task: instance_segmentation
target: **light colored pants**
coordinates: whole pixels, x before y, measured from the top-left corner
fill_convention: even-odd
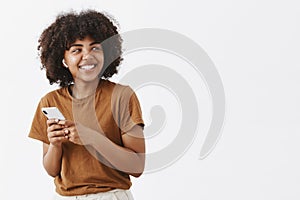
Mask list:
[[[106,192],[103,192],[95,194],[91,194],[75,196],[62,196],[58,194],[55,195],[54,200],[134,200],[132,194],[129,190],[128,190],[117,189]]]

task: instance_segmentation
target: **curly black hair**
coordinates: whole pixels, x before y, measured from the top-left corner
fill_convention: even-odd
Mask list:
[[[109,78],[119,71],[117,69],[123,59],[122,56],[122,39],[118,32],[118,28],[114,23],[115,20],[112,17],[100,12],[93,10],[80,11],[78,14],[72,11],[67,13],[58,15],[55,21],[47,28],[43,31],[38,41],[39,45],[38,46],[39,56],[42,64],[41,69],[46,69],[46,75],[50,83],[50,84],[57,83],[62,87],[66,87],[73,83],[73,78],[69,70],[62,65],[62,61],[64,57],[64,52],[69,49],[70,45],[78,39],[83,39],[87,36],[89,36],[98,42],[102,42],[109,38],[109,42],[105,42],[101,45],[104,51],[104,64],[103,69],[98,78]]]

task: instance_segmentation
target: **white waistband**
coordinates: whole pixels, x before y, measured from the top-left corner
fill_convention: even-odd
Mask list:
[[[116,189],[105,192],[103,192],[94,194],[90,194],[74,196],[62,196],[58,194],[56,194],[55,200],[133,200],[132,194],[131,194],[130,190]]]

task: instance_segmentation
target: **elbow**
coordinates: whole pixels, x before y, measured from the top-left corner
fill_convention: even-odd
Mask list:
[[[60,174],[58,173],[57,173],[46,170],[48,175],[54,178]]]
[[[45,164],[45,162],[43,162],[44,169],[45,169],[48,175],[54,178],[59,175],[60,171],[60,170],[55,169],[51,169],[50,167]]]
[[[133,168],[129,167],[131,168],[123,169],[124,170],[118,169],[119,171],[123,171],[123,172],[136,178],[140,177],[143,173],[144,169],[144,167],[140,167],[136,168],[138,167]]]
[[[139,163],[141,165],[136,166],[136,167],[132,173],[130,173],[130,175],[136,178],[140,177],[143,173],[144,171],[145,166],[145,162],[143,158],[143,161]]]
[[[143,173],[142,172],[140,173],[135,173],[129,174],[132,176],[136,178],[140,177]]]

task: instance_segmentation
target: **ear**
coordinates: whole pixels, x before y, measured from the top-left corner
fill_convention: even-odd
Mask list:
[[[63,58],[62,63],[64,66],[64,67],[68,68],[68,65],[66,64],[64,59]]]

